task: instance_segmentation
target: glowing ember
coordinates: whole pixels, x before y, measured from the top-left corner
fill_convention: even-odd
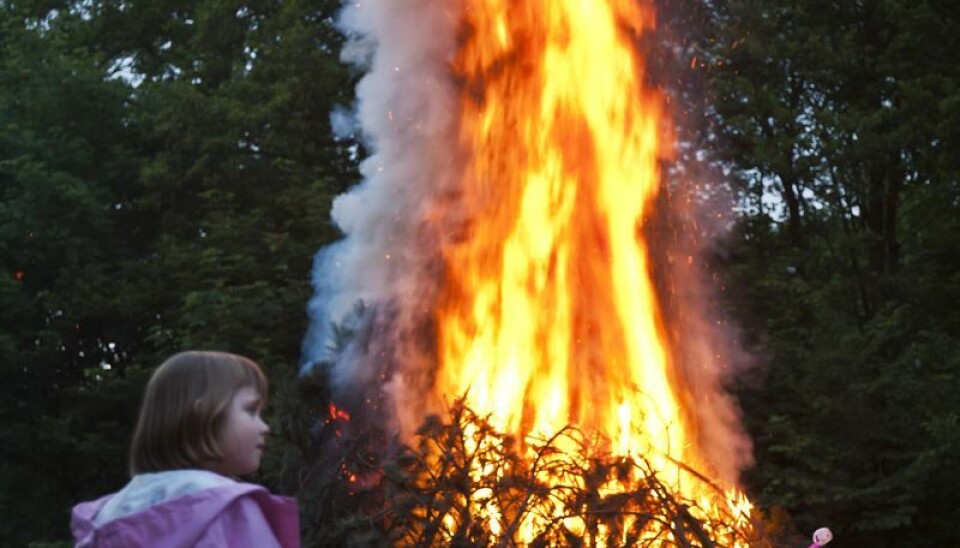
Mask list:
[[[466,394],[466,404],[500,430],[523,439],[547,439],[570,423],[608,438],[611,454],[642,457],[669,487],[708,513],[720,512],[715,504],[730,504],[723,512],[744,513],[750,503],[733,489],[723,502],[693,470],[703,471],[707,460],[698,452],[685,389],[674,370],[651,277],[643,222],[660,184],[663,101],[659,93],[645,85],[645,68],[638,54],[638,37],[655,25],[652,7],[629,0],[524,2],[509,0],[466,0],[464,11],[466,33],[453,66],[463,81],[460,145],[469,157],[461,198],[468,222],[461,239],[443,249],[448,279],[437,314],[440,365],[436,390],[447,400]],[[495,534],[500,510],[488,505],[486,511]],[[604,488],[613,493],[629,487],[614,481]],[[528,523],[524,539],[531,539],[537,523]],[[573,518],[568,528],[582,529]]]
[[[334,403],[329,403],[328,407],[329,417],[328,422],[338,419],[343,420],[350,420],[350,414],[345,410],[338,408]]]

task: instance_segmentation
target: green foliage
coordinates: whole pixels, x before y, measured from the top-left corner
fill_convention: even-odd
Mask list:
[[[119,488],[126,474],[126,450],[146,372],[174,350],[202,347],[234,351],[251,356],[263,365],[275,387],[274,400],[289,397],[305,329],[312,254],[336,236],[327,218],[331,199],[354,179],[351,142],[333,139],[328,116],[334,104],[349,102],[353,80],[337,59],[340,38],[330,20],[339,2],[263,2],[248,4],[212,0],[200,2],[0,2],[0,332],[0,458],[4,464],[0,476],[0,545],[65,540],[70,505]],[[270,459],[263,476],[276,479],[283,464]],[[270,410],[270,422],[284,421]]]
[[[748,476],[761,504],[788,508],[803,531],[829,524],[846,544],[878,546],[957,545],[959,536],[945,518],[959,501],[941,487],[957,482],[955,438],[948,427],[960,402],[952,386],[960,363],[960,331],[956,322],[958,225],[956,131],[959,43],[951,28],[960,15],[955,4],[944,2],[772,3],[732,0],[719,4],[711,86],[716,92],[714,116],[721,161],[742,180],[747,213],[717,262],[727,289],[729,313],[744,324],[746,346],[766,359],[762,384],[746,377],[740,390],[748,425],[755,441],[757,466]],[[781,199],[761,205],[771,188]]]
[[[919,276],[903,272],[901,277],[884,277],[884,291],[895,295],[871,318],[863,319],[861,307],[848,305],[851,293],[836,270],[807,257],[803,278],[797,269],[784,268],[781,261],[735,255],[728,287],[751,287],[734,297],[766,322],[755,327],[754,348],[769,356],[764,391],[744,390],[743,399],[757,448],[757,468],[750,474],[764,504],[780,504],[795,511],[798,523],[808,530],[829,519],[841,530],[848,526],[847,539],[888,539],[899,533],[910,539],[914,529],[942,511],[934,501],[938,483],[952,480],[956,471],[948,456],[953,449],[949,438],[930,436],[930,429],[947,424],[959,401],[951,387],[959,363],[958,340],[949,326],[953,313],[944,303],[955,297],[956,290],[916,283]],[[943,535],[944,543],[953,538],[952,528],[925,533]]]

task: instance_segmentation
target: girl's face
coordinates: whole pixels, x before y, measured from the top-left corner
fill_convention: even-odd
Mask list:
[[[208,469],[226,476],[239,476],[252,473],[258,469],[265,445],[265,438],[270,429],[260,416],[262,401],[258,392],[252,386],[240,389],[234,396],[226,412],[224,424],[217,438],[218,443],[224,454],[223,460],[212,464]]]

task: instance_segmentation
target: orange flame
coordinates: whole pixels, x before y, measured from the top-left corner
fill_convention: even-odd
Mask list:
[[[650,273],[650,259],[643,233],[644,219],[658,191],[664,135],[662,94],[645,84],[645,66],[638,54],[638,37],[654,28],[653,8],[632,0],[523,2],[511,0],[466,0],[466,33],[453,66],[463,81],[460,144],[469,157],[461,200],[467,222],[462,238],[443,248],[448,278],[437,313],[440,365],[436,391],[447,400],[467,394],[466,403],[505,433],[548,436],[570,423],[604,434],[617,455],[642,455],[662,474],[676,478],[677,490],[696,501],[703,496],[691,481],[680,483],[678,461],[699,469],[703,464],[684,411],[683,388],[676,378]]]

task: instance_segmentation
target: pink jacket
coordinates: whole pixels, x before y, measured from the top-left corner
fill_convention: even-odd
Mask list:
[[[96,515],[113,495],[76,505],[72,511],[71,528],[78,548],[116,548],[139,547],[162,548],[198,547],[265,548],[299,548],[299,518],[295,499],[273,495],[261,486],[244,483],[234,483],[191,492],[97,526],[94,522]]]

